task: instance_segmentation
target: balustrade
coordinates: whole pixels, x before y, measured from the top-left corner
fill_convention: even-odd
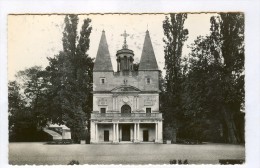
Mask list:
[[[144,118],[155,119],[161,119],[162,117],[162,113],[92,113],[91,115],[91,119],[112,119],[129,118],[142,118],[146,119]]]

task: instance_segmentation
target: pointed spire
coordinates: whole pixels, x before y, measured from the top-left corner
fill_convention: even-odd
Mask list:
[[[105,32],[103,29],[98,49],[96,59],[94,65],[93,71],[113,71],[113,69],[109,52],[108,47],[107,41],[106,39]]]
[[[148,29],[146,32],[146,34],[143,47],[141,58],[139,66],[139,70],[159,70],[158,67],[156,59],[153,48],[151,40]]]

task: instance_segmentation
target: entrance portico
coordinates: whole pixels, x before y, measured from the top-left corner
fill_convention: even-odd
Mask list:
[[[91,143],[113,143],[130,142],[134,143],[147,142],[161,143],[162,141],[162,132],[159,132],[159,127],[162,127],[162,123],[161,121],[157,121],[152,123],[140,122],[129,123],[125,122],[110,122],[112,123],[104,122],[100,122],[96,121],[98,122],[91,122],[95,125],[91,127],[96,129],[91,133],[96,133],[94,134],[96,135],[91,137],[96,137],[91,139]]]

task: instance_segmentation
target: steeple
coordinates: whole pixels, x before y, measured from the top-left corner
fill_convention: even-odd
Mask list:
[[[93,71],[113,71],[112,63],[111,60],[108,48],[107,40],[106,39],[105,32],[103,29],[98,49],[96,59],[94,65]]]
[[[151,40],[148,29],[146,32],[146,34],[143,47],[141,58],[139,66],[139,71],[144,70],[159,70],[158,67],[156,59],[153,48]]]

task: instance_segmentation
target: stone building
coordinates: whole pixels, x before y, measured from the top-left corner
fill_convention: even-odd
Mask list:
[[[159,111],[159,71],[148,29],[146,33],[140,62],[138,71],[134,71],[133,63],[134,59],[134,52],[128,48],[126,41],[127,36],[126,32],[123,34],[124,38],[124,43],[122,49],[118,50],[116,55],[117,59],[117,71],[114,73],[112,65],[105,34],[103,30],[93,70],[93,110],[90,121],[91,123],[91,143],[120,143],[124,142],[139,143],[148,142],[159,143],[163,143],[162,134],[162,115]]]

